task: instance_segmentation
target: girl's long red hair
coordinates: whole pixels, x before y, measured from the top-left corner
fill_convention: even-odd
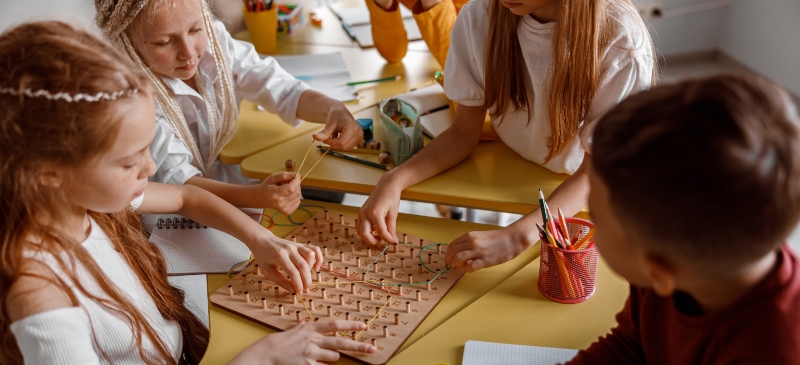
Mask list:
[[[12,284],[24,275],[36,275],[26,271],[26,252],[41,251],[55,258],[60,269],[81,293],[130,322],[142,357],[148,365],[173,362],[169,348],[137,309],[102,271],[84,248],[55,227],[63,218],[61,212],[70,206],[63,190],[43,187],[38,180],[42,164],[57,164],[77,173],[109,149],[117,136],[119,115],[116,106],[152,97],[147,78],[116,50],[90,33],[61,22],[49,21],[21,25],[0,35],[0,87],[34,91],[41,90],[71,94],[138,90],[138,94],[113,101],[87,102],[68,102],[0,93],[0,184],[0,235],[0,363],[16,364],[24,362],[16,341],[9,327],[8,294]],[[183,333],[183,359],[196,364],[202,357],[208,344],[208,329],[183,305],[183,293],[167,282],[165,261],[159,250],[143,236],[140,217],[130,208],[114,214],[89,213],[99,226],[109,237],[117,250],[133,270],[165,319],[177,322]],[[76,277],[74,263],[83,264],[109,299],[90,294]],[[145,353],[141,345],[146,337],[153,343],[157,354]],[[62,279],[54,283],[75,299]],[[36,237],[37,245],[31,243],[31,237]]]

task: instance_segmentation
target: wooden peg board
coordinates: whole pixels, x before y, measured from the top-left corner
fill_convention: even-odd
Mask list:
[[[399,240],[408,242],[395,245],[372,247],[363,242],[355,232],[355,220],[332,211],[325,211],[317,214],[296,229],[287,238],[321,247],[326,258],[319,276],[312,272],[313,285],[309,292],[299,298],[281,288],[276,291],[276,284],[255,273],[256,269],[252,264],[235,278],[211,295],[210,299],[213,304],[278,330],[288,330],[297,324],[297,312],[305,320],[346,319],[347,313],[353,321],[369,321],[369,329],[357,334],[356,340],[369,343],[375,338],[377,351],[372,354],[342,352],[346,356],[371,364],[384,364],[390,359],[464,273],[463,269],[447,272],[444,260],[447,245],[437,246],[434,242],[422,240],[418,237],[397,232]],[[352,333],[339,332],[336,336],[353,337]],[[367,273],[366,282],[362,281],[362,273]],[[391,268],[396,272],[392,279]],[[324,287],[325,297],[321,296]],[[361,311],[357,310],[360,301]],[[280,316],[280,307],[284,314]]]

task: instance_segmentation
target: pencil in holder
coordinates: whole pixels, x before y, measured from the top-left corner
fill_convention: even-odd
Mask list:
[[[256,50],[260,54],[275,54],[277,50],[278,12],[277,7],[273,6],[269,10],[249,11],[246,7],[243,9],[244,15],[244,20],[251,37],[252,42]]]
[[[547,298],[556,302],[570,304],[583,302],[589,299],[595,292],[596,271],[599,254],[593,243],[593,238],[589,238],[583,246],[588,248],[572,250],[560,248],[543,241],[541,245],[541,252],[539,274],[537,285],[540,292]],[[570,237],[575,241],[579,240],[588,234],[590,230],[594,227],[592,222],[577,218],[565,218]]]

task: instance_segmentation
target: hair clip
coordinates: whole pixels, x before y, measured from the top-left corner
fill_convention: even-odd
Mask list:
[[[32,98],[45,98],[49,100],[63,100],[67,102],[78,102],[83,101],[87,102],[110,101],[114,101],[121,97],[128,97],[138,93],[138,89],[133,89],[123,90],[111,93],[101,92],[94,94],[79,93],[75,94],[60,92],[53,94],[48,91],[43,89],[36,91],[34,91],[27,89],[20,91],[16,89],[0,87],[0,94],[7,94],[15,96],[23,95]]]

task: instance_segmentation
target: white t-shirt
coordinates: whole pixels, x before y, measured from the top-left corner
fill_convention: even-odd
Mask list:
[[[237,106],[245,99],[256,103],[269,112],[277,114],[286,123],[296,127],[302,122],[296,117],[299,100],[302,93],[311,87],[297,79],[280,67],[275,59],[271,57],[261,58],[256,52],[252,44],[233,39],[221,22],[215,21],[213,30],[216,34],[232,72]],[[181,185],[190,178],[201,173],[197,168],[191,165],[192,155],[190,151],[177,136],[158,107],[156,116],[157,122],[156,134],[150,150],[156,165],[157,170],[151,181]],[[191,134],[198,145],[201,154],[207,156],[210,143],[209,127],[206,107],[201,95],[180,79],[163,77],[165,84],[173,90],[176,102],[182,110]],[[208,48],[198,64],[198,71],[212,100],[216,100],[213,84],[219,79],[213,56]],[[214,167],[215,180],[239,184],[255,181],[242,176],[239,165],[229,165],[217,160]],[[217,106],[217,120],[222,120],[220,106]]]
[[[530,122],[527,111],[512,111],[499,118],[492,118],[492,123],[500,138],[512,149],[524,158],[559,173],[574,173],[583,161],[584,151],[589,151],[589,139],[593,130],[593,124],[600,116],[627,96],[650,86],[655,61],[646,32],[632,15],[614,13],[613,20],[619,22],[619,33],[612,36],[608,48],[601,50],[601,77],[598,88],[589,108],[588,115],[579,132],[579,137],[572,141],[560,155],[543,164],[545,158],[548,153],[547,140],[551,135],[548,110],[553,64],[553,40],[556,22],[541,24],[531,16],[523,16],[517,32],[529,79],[525,83],[532,112]],[[466,3],[459,13],[451,34],[451,41],[445,69],[445,90],[448,98],[463,105],[472,106],[484,106],[484,73],[486,42],[488,36],[489,8],[490,0],[474,0]]]
[[[12,323],[10,328],[16,339],[26,364],[73,364],[77,365],[110,364],[101,353],[105,353],[113,364],[143,364],[129,322],[124,318],[83,295],[62,272],[52,256],[33,253],[28,256],[48,265],[69,286],[79,303],[77,307],[69,307],[37,313]],[[91,218],[91,233],[82,244],[96,262],[104,275],[110,278],[119,291],[129,299],[170,349],[176,364],[182,351],[182,333],[177,323],[163,318],[154,302],[128,264],[116,250],[106,234],[99,227]],[[79,280],[89,292],[102,298],[108,298],[81,264],[75,271]],[[143,336],[143,347],[148,354],[156,354],[155,349],[147,337]]]

